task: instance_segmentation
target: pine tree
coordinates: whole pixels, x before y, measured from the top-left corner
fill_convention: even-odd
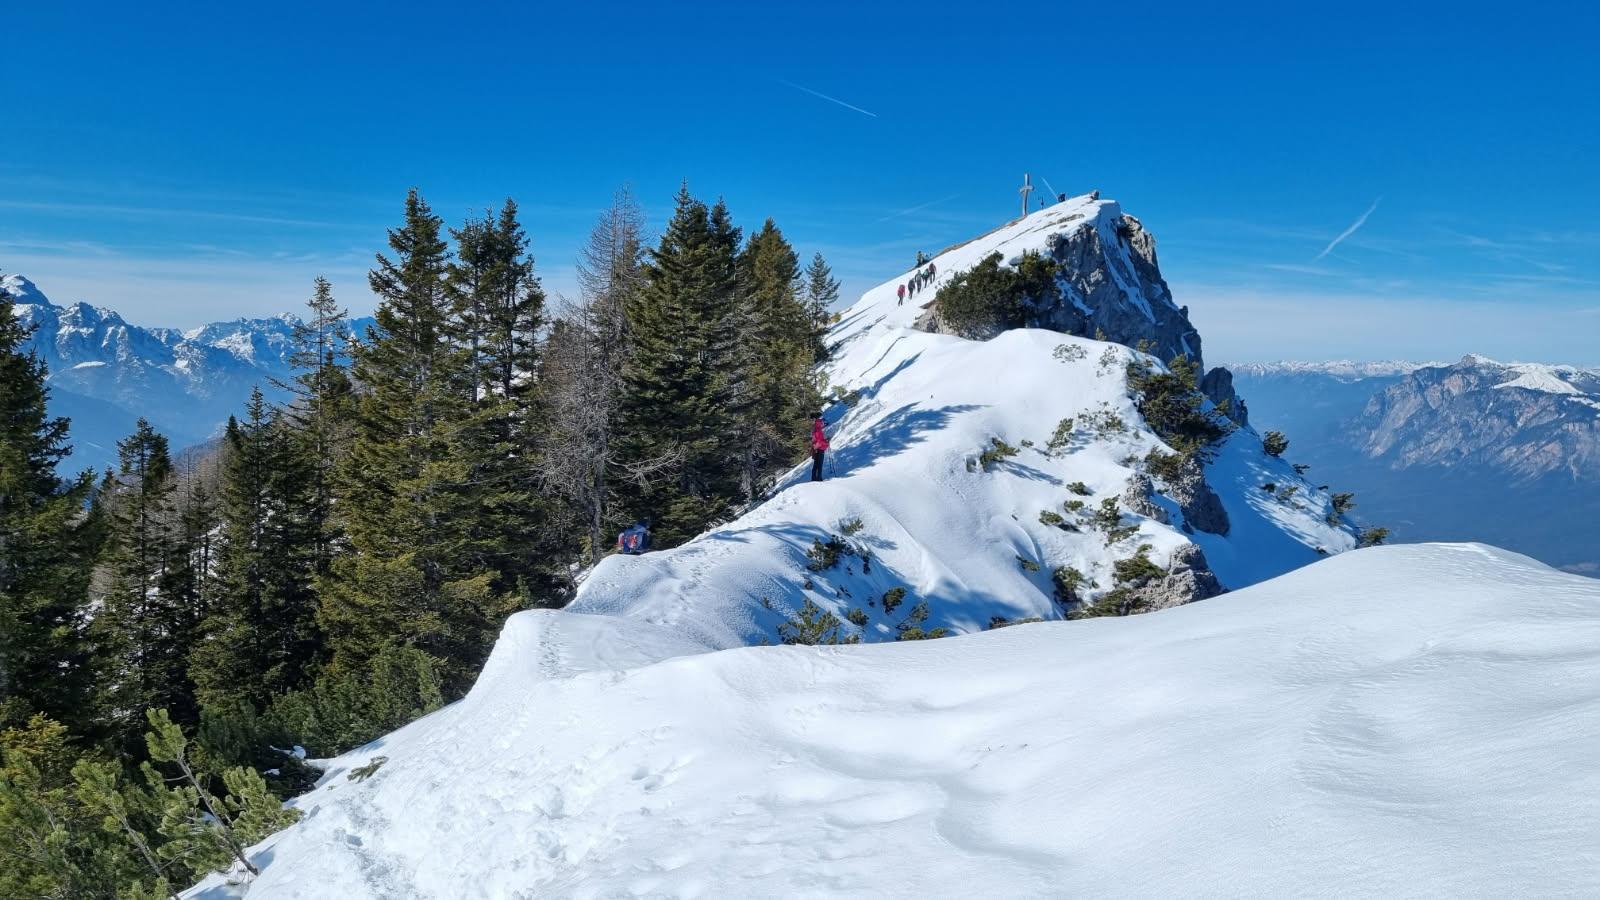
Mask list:
[[[347,366],[351,336],[347,325],[347,313],[334,300],[331,284],[321,276],[315,280],[313,296],[307,301],[311,317],[294,328],[290,366],[298,373],[291,382],[277,384],[294,395],[284,414],[284,426],[296,464],[305,475],[303,508],[304,526],[311,539],[312,564],[318,578],[326,578],[340,536],[333,514],[336,481],[335,469],[349,452],[354,395]]]
[[[409,644],[441,660],[448,695],[459,697],[485,657],[504,616],[516,603],[494,589],[499,573],[482,569],[468,524],[478,515],[469,462],[457,453],[461,432],[474,414],[472,354],[452,338],[460,332],[446,282],[450,257],[439,220],[414,189],[407,197],[404,224],[388,233],[394,260],[381,255],[368,281],[380,299],[374,330],[354,351],[353,376],[362,389],[354,405],[352,450],[338,468],[340,520],[349,548],[335,559],[322,588],[318,620],[327,635],[335,672],[357,673],[383,647]]]
[[[830,324],[831,308],[838,301],[840,289],[839,282],[833,278],[831,270],[820,252],[815,254],[805,273],[805,283],[803,299],[810,316],[812,324],[813,361],[817,363],[824,362],[828,356],[825,336]]]
[[[118,443],[120,467],[109,497],[109,537],[103,564],[111,581],[93,625],[100,662],[101,717],[111,733],[128,749],[138,733],[144,709],[152,707],[175,709],[183,721],[196,721],[197,713],[186,671],[186,657],[197,636],[191,594],[184,589],[184,550],[177,525],[176,478],[166,439],[141,418],[133,435]]]
[[[636,466],[652,460],[673,459],[673,477],[655,479],[628,504],[634,514],[655,516],[657,540],[666,545],[688,539],[725,512],[738,491],[737,460],[732,458],[731,421],[729,414],[738,287],[738,234],[721,203],[711,210],[689,194],[686,184],[678,194],[676,211],[646,267],[646,284],[628,306],[630,353],[624,373],[625,387],[622,415],[626,461]]]
[[[740,257],[741,299],[733,412],[736,417],[741,489],[747,502],[758,494],[760,478],[777,463],[789,463],[802,454],[809,434],[808,425],[821,400],[811,368],[816,356],[813,312],[799,294],[798,257],[770,218],[750,240]]]
[[[261,710],[272,696],[303,685],[321,647],[315,623],[317,525],[307,514],[309,485],[284,420],[270,412],[259,389],[252,393],[243,423],[230,418],[223,445],[222,538],[218,564],[220,584],[213,608],[205,623],[205,639],[194,651],[190,670],[202,702],[209,706],[246,701]]]
[[[450,266],[447,284],[452,300],[451,326],[468,355],[472,381],[466,407],[470,414],[456,430],[448,453],[461,462],[465,476],[464,490],[475,513],[461,523],[456,557],[477,571],[492,572],[491,592],[527,603],[531,594],[548,595],[550,587],[544,575],[555,537],[544,527],[547,509],[537,489],[537,439],[543,420],[536,374],[540,365],[538,334],[543,324],[544,294],[527,251],[528,242],[517,219],[515,203],[508,199],[497,217],[490,214],[455,231],[458,261]]]
[[[68,453],[68,420],[47,413],[46,368],[33,352],[24,349],[30,333],[16,318],[13,298],[0,289],[0,728],[22,724],[39,711],[68,724],[84,724],[92,672],[84,633],[89,575],[97,542],[95,521],[84,513],[94,485],[88,472],[63,483],[56,468]]]
[[[624,366],[630,351],[626,311],[640,289],[643,276],[643,213],[625,188],[616,194],[611,207],[601,216],[580,252],[578,278],[581,294],[578,304],[553,325],[546,346],[540,380],[544,393],[546,421],[540,455],[541,481],[559,500],[569,526],[583,534],[587,561],[594,562],[607,546],[606,530],[621,524],[615,513],[617,494],[631,477],[648,476],[650,465],[630,472],[621,469],[618,450]]]

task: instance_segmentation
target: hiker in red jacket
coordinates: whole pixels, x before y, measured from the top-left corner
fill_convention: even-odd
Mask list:
[[[903,304],[906,292],[906,288],[904,282],[897,287],[897,297],[898,295],[897,305]]]
[[[815,482],[823,480],[823,466],[824,456],[830,445],[824,433],[824,422],[821,411],[814,415],[811,440],[812,446],[812,466],[811,481]]]

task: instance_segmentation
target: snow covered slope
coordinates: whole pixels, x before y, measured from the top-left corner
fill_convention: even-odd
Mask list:
[[[1600,828],[1600,776],[1590,738],[1600,731],[1600,583],[1480,545],[1412,545],[1348,553],[1228,596],[1139,617],[1035,624],[940,641],[840,648],[763,647],[691,656],[668,630],[558,611],[516,615],[470,697],[334,763],[322,787],[298,801],[307,818],[254,851],[264,867],[250,898],[849,896],[853,897],[1454,896],[1600,896],[1592,837]],[[347,780],[349,770],[383,754],[388,761],[366,782]],[[218,877],[194,893],[209,900],[235,895]]]
[[[1227,535],[1185,530],[1178,503],[1157,495],[1158,515],[1127,517],[1139,533],[1113,545],[1089,526],[1072,532],[1040,522],[1041,510],[1064,514],[1063,503],[1078,500],[1090,508],[1126,492],[1138,459],[1160,442],[1143,424],[1129,396],[1125,370],[1134,353],[1126,347],[1039,330],[1014,330],[982,343],[914,330],[919,306],[896,301],[901,278],[872,289],[844,314],[831,335],[837,347],[829,381],[856,400],[831,406],[831,480],[808,484],[808,463],[785,476],[774,498],[730,524],[670,552],[605,559],[584,584],[569,610],[635,619],[672,628],[710,649],[777,640],[777,626],[808,598],[841,616],[856,608],[867,616],[863,640],[893,640],[896,625],[918,599],[930,603],[929,625],[968,631],[984,629],[992,618],[1059,617],[1050,571],[1068,565],[1091,579],[1087,600],[1111,588],[1111,566],[1147,542],[1161,567],[1190,543],[1198,545],[1223,585],[1236,589],[1353,546],[1351,534],[1327,524],[1329,498],[1296,475],[1289,464],[1262,454],[1258,435],[1242,428],[1224,445],[1208,475],[1230,523]],[[1084,197],[1052,207],[933,258],[941,281],[998,251],[1008,258],[1048,245],[1054,233],[1121,213],[1114,203]],[[808,572],[806,550],[859,518],[861,529],[850,542],[871,553],[870,572],[856,556],[825,572]],[[996,437],[1021,450],[988,471],[973,464]],[[1055,453],[1045,450],[1057,424],[1072,417],[1078,430],[1070,446]],[[879,600],[894,587],[908,592],[904,607],[886,615]],[[1261,490],[1265,483],[1298,487],[1287,501]],[[1125,424],[1121,432],[1086,424],[1109,414]],[[1086,497],[1068,490],[1079,481],[1091,491]]]

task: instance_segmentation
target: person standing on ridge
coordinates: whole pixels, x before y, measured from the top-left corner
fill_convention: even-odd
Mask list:
[[[821,412],[814,414],[811,439],[812,449],[812,462],[811,481],[815,482],[823,480],[823,472],[824,456],[830,445],[824,431],[825,424]]]
[[[897,305],[902,305],[906,294],[906,288],[904,282],[898,286],[897,293],[898,300],[897,301]]]

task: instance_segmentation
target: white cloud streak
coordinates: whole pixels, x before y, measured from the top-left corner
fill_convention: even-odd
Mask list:
[[[1341,243],[1351,236],[1362,227],[1377,208],[1382,198],[1380,197],[1353,223],[1330,242],[1312,261],[1316,262],[1321,260],[1325,257]]]
[[[879,118],[877,114],[853,105],[837,98],[786,80],[779,79],[780,83],[857,112],[873,118]]]

